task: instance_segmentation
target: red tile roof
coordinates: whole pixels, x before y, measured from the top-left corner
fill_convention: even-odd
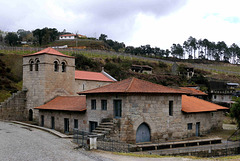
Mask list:
[[[45,54],[54,55],[61,56],[65,57],[74,58],[74,57],[62,54],[62,53],[50,47],[46,48],[38,52],[32,54],[24,55],[24,57],[36,55]]]
[[[84,80],[100,81],[109,82],[113,82],[115,81],[111,79],[104,75],[103,73],[99,72],[94,72],[84,71],[80,71],[76,70],[75,73],[75,79]]]
[[[218,105],[201,99],[199,99],[193,96],[190,96],[182,95],[182,111],[188,113],[206,112],[208,112],[220,110],[225,110],[229,109],[229,108]]]
[[[86,97],[84,96],[59,96],[50,101],[45,104],[38,107],[35,107],[35,109],[48,110],[54,110],[71,111],[85,111],[86,109]]]
[[[180,87],[180,89],[190,95],[195,96],[203,95],[207,95],[207,94],[199,90],[193,88],[185,87]]]
[[[65,35],[60,35],[60,37],[67,36],[76,36],[76,34],[63,34]]]
[[[85,94],[104,93],[152,93],[161,94],[165,93],[178,94],[183,94],[185,93],[179,90],[175,89],[156,84],[146,81],[135,78],[130,78],[119,82],[114,83],[104,86],[94,89],[81,92],[78,93],[81,94]]]

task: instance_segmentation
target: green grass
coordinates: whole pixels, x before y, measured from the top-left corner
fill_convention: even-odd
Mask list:
[[[9,91],[1,90],[0,91],[0,102],[2,102],[11,96],[11,93]]]
[[[94,45],[95,46],[100,47],[105,45],[103,41],[94,40],[86,39],[78,39],[80,40],[75,41],[77,40],[67,40],[55,41],[47,45],[50,46],[59,46],[68,45],[68,47],[77,47],[75,46],[79,47],[83,46],[90,47]]]
[[[36,50],[31,50],[33,51],[27,50],[0,50],[0,53],[5,54],[11,54],[24,55],[31,54],[37,52]]]
[[[113,154],[120,155],[135,157],[146,158],[164,158],[168,157],[181,158],[186,158],[197,159],[201,159],[200,157],[190,156],[163,156],[154,154],[138,153],[127,153],[117,152],[113,152]]]
[[[236,155],[234,156],[228,156],[215,158],[211,158],[211,160],[220,160],[233,161],[233,160],[238,161],[240,160],[240,155]]]
[[[203,67],[208,67],[203,70],[210,71],[212,72],[213,71],[220,74],[221,73],[225,73],[230,72],[231,75],[231,72],[236,72],[240,73],[240,66],[227,64],[225,65],[217,65],[213,64],[209,65],[200,65]],[[211,69],[206,69],[209,68]]]

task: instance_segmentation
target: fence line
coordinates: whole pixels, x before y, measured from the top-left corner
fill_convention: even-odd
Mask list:
[[[118,152],[130,152],[131,150],[132,145],[128,144],[124,142],[114,140],[107,138],[102,135],[101,136],[95,135],[91,133],[84,131],[76,129],[74,129],[73,132],[73,142],[77,144],[81,147],[86,148],[88,149],[89,147],[90,142],[89,141],[91,137],[97,137],[97,148],[102,150]]]

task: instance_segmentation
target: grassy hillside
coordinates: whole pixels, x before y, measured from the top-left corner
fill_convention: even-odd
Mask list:
[[[19,90],[21,90],[22,84],[22,56],[14,54],[6,54],[0,53],[0,95],[0,102],[4,101],[6,99],[13,93]]]
[[[109,49],[106,44],[102,41],[97,40],[85,39],[78,39],[76,40],[58,40],[53,42],[48,45],[49,46],[62,46],[66,45],[71,48],[89,49],[105,50]]]

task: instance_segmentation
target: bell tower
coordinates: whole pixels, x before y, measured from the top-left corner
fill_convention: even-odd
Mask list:
[[[42,105],[57,96],[65,96],[74,95],[75,71],[75,58],[70,56],[65,55],[52,48],[47,48],[36,53],[23,56],[23,90],[27,90],[26,103],[27,109],[29,113],[29,118],[31,118],[30,114],[32,113],[34,120],[38,115],[38,111],[32,108]]]

